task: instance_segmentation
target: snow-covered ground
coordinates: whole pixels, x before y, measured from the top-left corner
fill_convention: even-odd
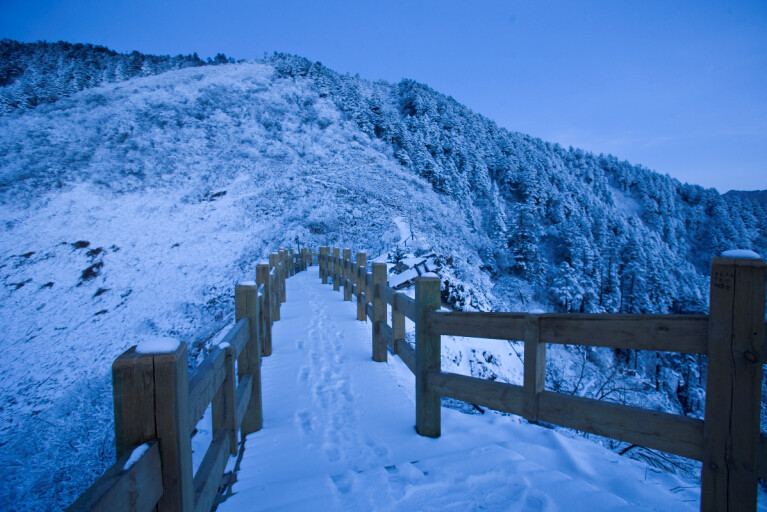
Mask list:
[[[355,321],[356,305],[342,301],[342,294],[320,284],[316,266],[287,280],[288,299],[274,328],[274,354],[263,361],[264,428],[246,438],[245,452],[231,497],[218,508],[224,512],[262,510],[522,510],[538,511],[651,510],[698,510],[700,493],[698,482],[658,472],[583,439],[569,437],[557,431],[525,423],[517,417],[492,413],[471,416],[446,407],[442,411],[442,437],[435,439],[420,437],[414,430],[414,378],[397,357],[386,364],[372,362],[370,323]]]

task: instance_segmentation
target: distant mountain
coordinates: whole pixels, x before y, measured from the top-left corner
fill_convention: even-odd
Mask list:
[[[440,260],[444,302],[458,309],[489,310],[651,313],[707,311],[710,258],[729,248],[744,248],[767,255],[767,207],[678,181],[608,155],[596,155],[506,130],[448,97],[412,80],[373,83],[334,71],[300,57],[277,54],[263,61],[200,67],[198,59],[161,58],[154,71],[137,77],[116,72],[130,60],[154,62],[150,57],[79,45],[41,43],[14,50],[14,68],[2,56],[2,90],[11,113],[0,117],[0,279],[0,318],[4,338],[0,346],[0,467],[9,468],[0,483],[0,508],[50,509],[66,504],[104,468],[112,455],[110,363],[120,352],[145,336],[170,336],[189,342],[194,360],[233,316],[233,286],[239,279],[252,279],[255,263],[277,247],[335,245],[369,252],[370,258],[432,253]],[[551,346],[547,360],[547,386],[559,391],[631,403],[700,417],[706,361],[702,357]],[[458,340],[444,339],[445,367],[460,364],[487,378],[512,379],[492,351],[469,350]],[[45,92],[71,69],[92,69],[85,82],[61,78],[61,92]]]
[[[735,198],[746,199],[759,203],[763,206],[767,206],[767,190],[745,191],[731,190],[722,195],[727,199]]]
[[[140,76],[154,75],[175,69],[233,62],[220,52],[214,59],[202,60],[195,53],[190,55],[164,56],[145,55],[136,51],[129,54],[121,54],[103,47],[89,44],[72,44],[64,42],[51,43],[45,42],[25,43],[4,39],[0,41],[0,114],[27,110],[41,104],[50,103],[79,91],[105,83],[116,82]]]

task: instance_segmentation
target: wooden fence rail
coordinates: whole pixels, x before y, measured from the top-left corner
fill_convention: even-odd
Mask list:
[[[256,281],[237,284],[235,291],[235,324],[192,374],[188,377],[186,344],[172,341],[161,346],[133,346],[113,362],[113,383],[116,449],[117,462],[66,510],[73,512],[88,511],[157,511],[208,512],[213,507],[229,455],[238,454],[239,439],[262,428],[261,374],[261,357],[272,353],[271,327],[279,318],[280,303],[286,300],[285,279],[311,264],[311,252],[304,248],[298,252],[282,250],[269,256],[269,263],[256,266]],[[192,432],[210,404],[213,430],[212,440],[197,471],[193,474],[191,447]]]
[[[369,273],[364,253],[358,253],[356,263],[350,260],[351,251],[321,247],[318,256],[319,272],[324,284],[330,276],[335,291],[344,285],[344,300],[357,296],[359,319],[372,321],[372,359],[386,362],[385,346],[400,358],[416,377],[416,431],[423,436],[440,436],[440,398],[444,396],[523,416],[531,421],[543,421],[683,456],[702,462],[701,507],[703,511],[733,511],[756,510],[757,478],[767,478],[767,437],[760,434],[762,364],[767,363],[767,328],[765,324],[765,262],[759,259],[715,258],[711,264],[710,315],[663,315],[476,313],[440,311],[440,280],[434,277],[416,278],[415,300],[387,286],[385,265],[374,263]],[[546,343],[699,354],[708,356],[705,420],[553,392],[545,390]],[[440,371],[441,335],[518,340],[524,341],[524,385],[520,386]],[[404,317],[415,322],[415,349],[405,340]],[[387,322],[387,306],[391,307],[391,326]]]

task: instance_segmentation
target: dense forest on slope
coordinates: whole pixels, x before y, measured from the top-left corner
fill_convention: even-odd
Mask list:
[[[0,318],[6,319],[1,350],[0,466],[14,468],[0,484],[0,506],[24,500],[30,510],[68,501],[99,474],[111,457],[111,396],[108,372],[112,359],[143,336],[170,336],[186,341],[197,355],[232,318],[232,284],[239,279],[252,279],[252,266],[277,246],[332,245],[367,251],[372,256],[435,252],[440,260],[444,302],[458,309],[574,312],[695,313],[707,311],[709,262],[721,250],[743,247],[767,255],[767,209],[759,202],[680,182],[608,155],[596,155],[509,131],[426,86],[410,80],[375,83],[340,74],[303,58],[279,54],[260,62],[199,67],[195,58],[168,66],[169,72],[133,77],[103,70],[129,59],[152,61],[148,56],[122,56],[89,45],[39,44],[17,46],[16,71],[4,71],[1,93],[11,100],[11,112],[0,117],[0,221],[5,229],[0,251]],[[700,357],[551,346],[547,363],[547,388],[701,417],[706,360]],[[474,376],[511,381],[513,376],[497,362],[517,355],[468,350],[457,340],[445,339],[445,367],[467,365]],[[49,88],[72,69],[84,69],[104,78],[56,93]],[[20,103],[23,81],[44,101]],[[29,69],[46,69],[44,80],[21,80]],[[404,244],[396,219],[413,234]]]
[[[106,83],[122,81],[135,77],[155,75],[169,70],[232,62],[223,54],[219,53],[214,59],[202,60],[195,53],[190,55],[164,56],[147,55],[135,51],[129,54],[121,54],[102,46],[88,44],[60,42],[52,43],[45,42],[23,43],[3,38],[0,42],[0,113],[21,112],[41,104],[50,103],[79,91]]]
[[[368,82],[336,73],[315,62],[280,54],[273,59],[277,76],[311,81],[322,96],[327,96],[370,137],[385,141],[401,164],[430,182],[436,191],[458,201],[468,225],[483,237],[482,255],[486,270],[496,280],[509,275],[533,286],[533,298],[566,312],[680,313],[705,311],[707,307],[707,274],[711,257],[731,247],[749,248],[763,254],[767,248],[767,209],[748,197],[722,196],[713,189],[687,184],[609,155],[597,155],[508,131],[451,99],[409,79],[396,84]]]

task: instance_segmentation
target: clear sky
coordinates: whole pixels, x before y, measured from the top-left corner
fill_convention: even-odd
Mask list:
[[[198,53],[203,58],[222,52],[234,58],[258,58],[277,50],[317,60],[334,70],[392,82],[408,77],[428,85],[496,121],[502,127],[599,153],[608,153],[685,181],[719,189],[767,189],[767,1],[615,1],[455,1],[451,0],[425,1],[299,1],[99,0],[0,0],[0,36],[26,42],[41,40],[101,44],[121,52],[137,51],[156,54]]]

